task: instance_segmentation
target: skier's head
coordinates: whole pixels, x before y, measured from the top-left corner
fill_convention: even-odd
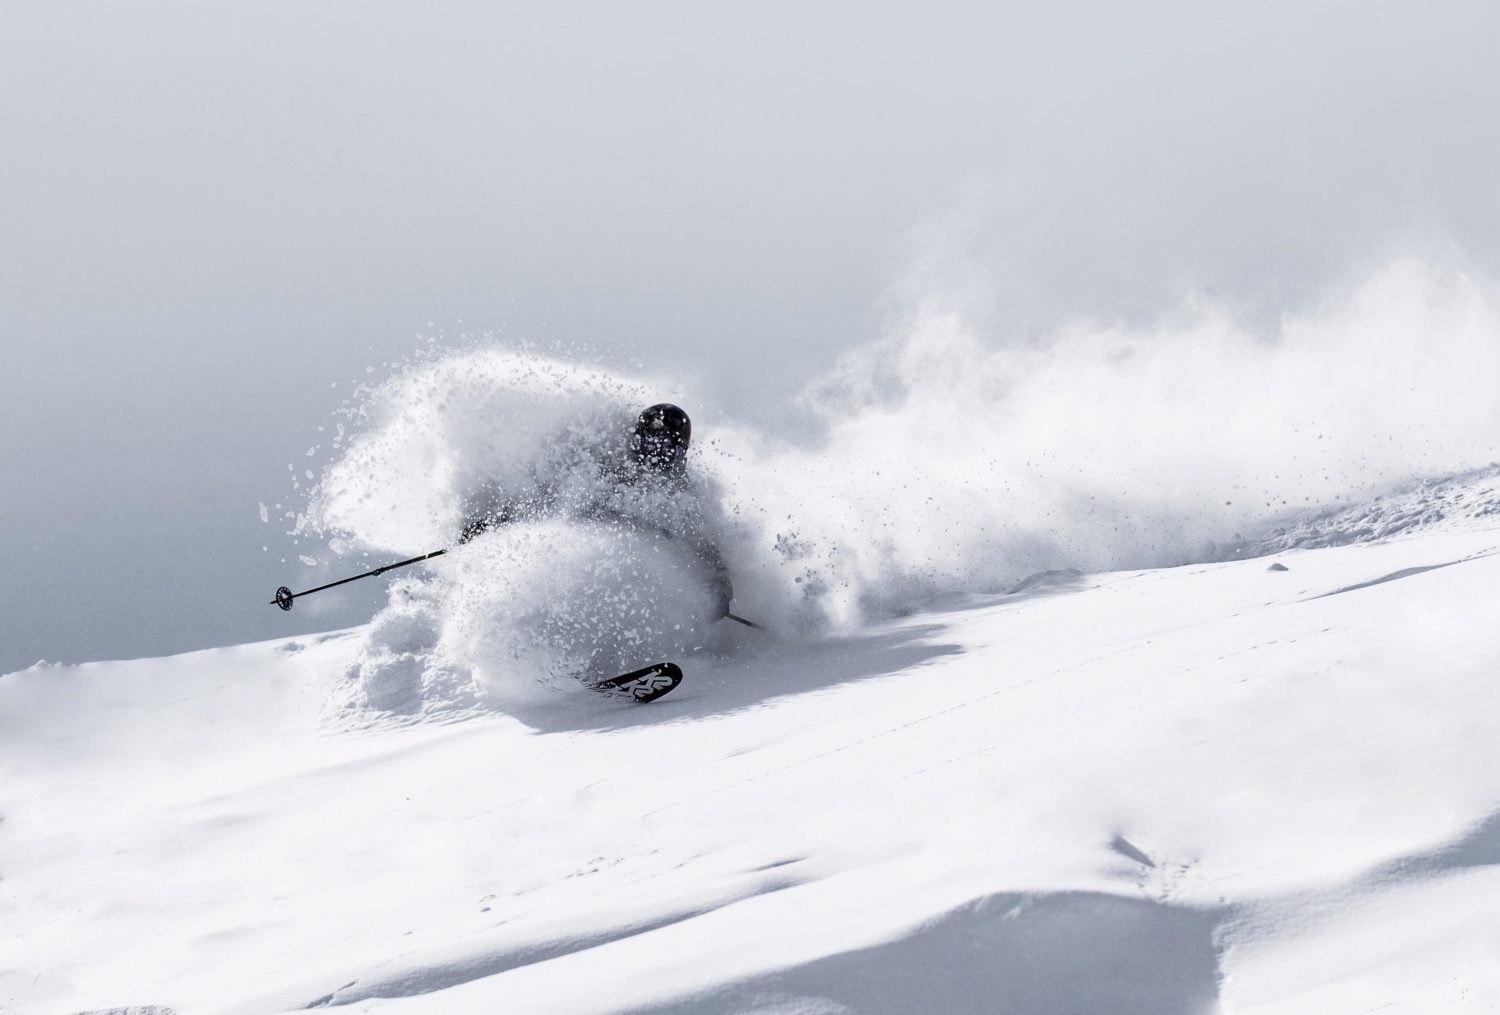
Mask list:
[[[662,403],[648,407],[639,414],[630,439],[630,448],[635,458],[643,467],[660,472],[674,472],[683,469],[691,434],[691,424],[688,415],[676,405]]]

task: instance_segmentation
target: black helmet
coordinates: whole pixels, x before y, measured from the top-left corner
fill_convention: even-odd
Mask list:
[[[676,405],[662,403],[648,407],[640,413],[632,433],[630,447],[636,458],[644,466],[662,472],[680,470],[684,465],[691,434],[691,422],[686,412]]]

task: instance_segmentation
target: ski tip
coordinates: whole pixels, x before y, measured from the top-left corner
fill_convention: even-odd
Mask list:
[[[677,687],[685,675],[677,664],[670,662],[662,662],[593,684],[590,689],[608,696],[641,704],[657,700]]]

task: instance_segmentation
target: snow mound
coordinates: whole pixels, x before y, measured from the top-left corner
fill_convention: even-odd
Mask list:
[[[440,650],[442,626],[441,604],[431,587],[419,580],[404,579],[392,586],[389,605],[377,614],[364,631],[361,649],[344,671],[344,681],[334,690],[333,701],[344,725],[367,725],[373,715],[412,719],[455,719],[472,713],[483,706],[482,694],[466,665],[451,663]]]

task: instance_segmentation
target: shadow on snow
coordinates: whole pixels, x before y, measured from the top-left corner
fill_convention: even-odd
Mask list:
[[[973,1013],[1005,1012],[1009,1015],[1195,1015],[1213,1010],[1219,997],[1219,973],[1214,931],[1221,914],[1098,893],[1067,892],[1036,895],[1006,893],[983,897],[940,916],[895,941],[831,956],[713,989],[669,1005],[637,1009],[674,1015],[761,1012],[856,1012],[872,1015],[918,1012]]]
[[[646,706],[615,702],[582,692],[577,696],[532,707],[511,709],[509,714],[539,732],[592,729],[601,730],[696,720],[752,708],[784,695],[811,693],[849,683],[895,674],[963,650],[957,645],[939,641],[943,626],[929,623],[793,647],[773,645],[735,657],[694,656],[681,661],[686,675],[681,686],[667,696]]]

